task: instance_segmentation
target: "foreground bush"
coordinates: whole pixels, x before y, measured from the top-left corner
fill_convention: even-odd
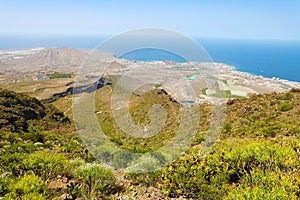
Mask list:
[[[8,187],[10,192],[9,193],[5,195],[5,199],[12,200],[20,199],[23,200],[41,200],[46,199],[46,186],[42,180],[38,177],[34,175],[29,175],[22,177],[18,178],[16,182],[12,182]]]
[[[220,144],[208,155],[201,157],[199,153],[195,151],[173,163],[162,172],[158,186],[163,191],[170,196],[185,196],[200,199],[220,199],[230,194],[229,199],[237,199],[242,198],[244,194],[248,194],[248,190],[254,188],[253,196],[245,196],[244,198],[262,199],[267,198],[268,193],[275,191],[274,196],[269,196],[271,198],[288,196],[289,198],[300,197],[298,190],[299,187],[293,185],[299,185],[300,180],[294,178],[291,175],[299,172],[299,158],[295,148],[288,143],[262,140],[233,140],[229,142],[224,142]],[[236,185],[240,185],[235,189]],[[282,178],[282,182],[279,183]]]
[[[287,199],[299,199],[299,187],[300,181],[295,176],[278,172],[274,172],[268,171],[265,172],[261,170],[252,170],[249,174],[245,175],[238,186],[228,193],[230,194],[224,199],[229,200],[237,200],[235,199],[244,200],[255,200],[259,199],[268,200],[278,199],[282,200]]]
[[[73,174],[76,179],[80,182],[79,186],[78,186],[82,196],[86,199],[96,199],[102,197],[107,194],[111,193],[116,187],[117,180],[113,173],[113,171],[101,165],[95,164],[86,164],[74,170]]]
[[[1,177],[3,176],[1,173],[0,178],[0,197],[3,196],[8,193],[8,186],[10,182],[10,179],[7,177]]]
[[[61,175],[67,172],[68,170],[69,165],[68,161],[63,155],[56,153],[51,153],[47,151],[43,151],[41,152],[36,152],[29,155],[27,159],[24,159],[23,163],[26,170],[31,170],[35,173],[34,174],[39,176],[40,177],[45,181],[55,177],[59,174]]]

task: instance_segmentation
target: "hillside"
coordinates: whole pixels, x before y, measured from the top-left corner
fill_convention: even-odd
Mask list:
[[[197,135],[193,150],[170,165],[159,176],[157,186],[170,196],[175,197],[184,196],[195,199],[295,199],[299,199],[300,195],[299,191],[300,181],[300,170],[299,166],[300,162],[300,93],[300,89],[293,89],[289,92],[285,93],[275,93],[259,95],[252,95],[250,98],[229,100],[227,104],[227,117],[219,140],[212,151],[207,155],[202,157],[201,143],[204,140],[208,123],[207,119],[202,121],[203,128]]]
[[[44,104],[38,100],[29,96],[2,89],[0,89],[0,199],[16,199],[51,199],[56,196],[62,194],[61,190],[66,188],[67,184],[71,185],[67,179],[71,180],[70,171],[73,167],[85,163],[85,161],[93,161],[94,159],[88,152],[81,143],[79,138],[73,132],[74,128],[70,121],[70,119],[52,105]],[[78,161],[72,163],[74,159]]]
[[[227,108],[228,108],[227,117],[222,137],[224,138],[237,137],[249,137],[254,138],[258,137],[273,138],[285,136],[298,137],[300,132],[300,89],[293,89],[289,92],[285,93],[274,93],[257,95],[253,95],[249,98],[243,99],[234,99],[229,101]]]
[[[300,193],[300,140],[299,136],[300,114],[300,90],[294,89],[286,93],[275,93],[260,95],[252,95],[248,98],[229,100],[227,104],[227,117],[219,140],[210,153],[203,157],[201,149],[209,123],[209,117],[211,113],[211,104],[202,105],[198,133],[192,146],[186,153],[163,169],[155,172],[143,173],[126,173],[109,169],[96,162],[94,157],[89,154],[77,136],[72,133],[72,129],[65,129],[71,124],[62,113],[70,106],[70,96],[66,96],[54,102],[62,111],[28,96],[1,89],[1,117],[2,129],[0,133],[0,197],[4,196],[8,199],[54,199],[75,199],[85,197],[89,199],[118,199],[122,198],[143,199],[268,199],[300,199]],[[145,150],[154,145],[164,145],[161,137],[172,137],[172,132],[178,128],[168,122],[165,130],[157,138],[140,141],[127,137],[110,122],[109,104],[111,85],[107,85],[96,91],[98,119],[107,134],[116,145],[129,150]],[[131,99],[130,110],[135,122],[141,125],[149,124],[149,118],[146,113],[150,105],[162,103],[169,113],[169,120],[175,120],[179,104],[161,89],[140,95],[133,95]],[[152,162],[156,163],[162,157],[154,157]],[[44,126],[47,122],[53,126]],[[13,119],[18,119],[16,124]],[[118,161],[119,158],[111,158]]]
[[[28,53],[28,56],[24,56],[20,58],[16,56],[14,59],[13,55],[9,60],[5,60],[2,62],[0,62],[0,69],[4,70],[8,67],[11,69],[21,69],[26,70],[26,68],[42,68],[65,67],[76,67],[80,66],[88,55],[90,51],[70,48],[44,48],[34,53]],[[93,52],[93,54],[89,57],[89,61],[92,62],[98,63],[102,61],[105,61],[113,59],[113,55],[111,53],[99,52]]]
[[[38,126],[44,130],[48,130],[53,129],[66,124],[69,124],[70,122],[69,118],[64,116],[64,114],[58,110],[53,106],[49,105],[45,105],[38,100],[34,98],[22,94],[18,94],[14,92],[7,90],[0,89],[0,130],[7,131],[15,132],[22,131],[28,132],[29,126]]]

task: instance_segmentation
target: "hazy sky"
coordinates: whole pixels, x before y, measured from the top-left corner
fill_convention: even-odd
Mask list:
[[[100,0],[57,0],[41,1],[29,0],[25,1],[17,0],[0,0],[0,34],[5,35],[11,34],[22,35],[78,35],[101,34],[114,34],[142,27],[157,27],[171,29],[190,36],[207,37],[232,38],[244,38],[295,39],[300,40],[300,0],[254,0],[250,1],[236,0],[197,0],[193,1],[185,0],[180,1],[162,0],[150,0],[146,1],[140,0],[112,0],[108,1]]]

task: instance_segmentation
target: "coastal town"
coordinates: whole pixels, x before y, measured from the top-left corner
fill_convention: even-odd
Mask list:
[[[144,84],[164,88],[181,102],[196,103],[200,103],[204,101],[213,101],[217,98],[238,98],[247,97],[252,94],[261,94],[275,92],[286,92],[293,88],[300,88],[300,83],[281,79],[275,77],[269,78],[238,71],[233,67],[223,63],[205,62],[191,62],[179,63],[171,60],[146,62],[129,60],[116,58],[109,53],[97,52],[97,56],[90,58],[87,50],[50,48],[35,48],[37,49],[13,50],[4,50],[0,51],[0,87],[5,87],[14,83],[14,89],[21,92],[28,92],[28,84],[35,85],[30,88],[31,92],[40,91],[48,87],[53,87],[58,91],[64,91],[67,87],[75,84],[77,79],[81,76],[96,80],[104,76],[111,75],[126,76],[137,80],[141,80]],[[51,79],[55,75],[62,79],[52,81]],[[51,58],[51,63],[48,62],[48,58]],[[48,84],[41,84],[44,82]],[[49,92],[51,90],[44,90]]]

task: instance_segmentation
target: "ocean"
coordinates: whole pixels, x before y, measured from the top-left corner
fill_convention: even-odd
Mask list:
[[[195,41],[199,43],[208,53],[210,55],[214,62],[219,62],[234,66],[239,71],[248,72],[253,74],[271,78],[276,77],[283,79],[300,82],[300,41],[266,40],[252,40],[230,39],[211,39],[195,38]],[[109,37],[110,36],[89,36],[75,37],[63,36],[35,37],[0,36],[0,49],[16,49],[40,47],[61,47],[78,48],[91,49]],[[151,49],[143,49],[130,52],[121,57],[132,60],[144,61],[161,60],[174,60],[178,62],[185,62],[184,58],[166,51]]]
[[[263,40],[232,40],[234,39],[220,40],[198,40],[212,57],[214,61],[228,64],[234,66],[239,71],[248,72],[253,74],[271,78],[276,77],[283,79],[300,82],[300,41],[285,41]]]

